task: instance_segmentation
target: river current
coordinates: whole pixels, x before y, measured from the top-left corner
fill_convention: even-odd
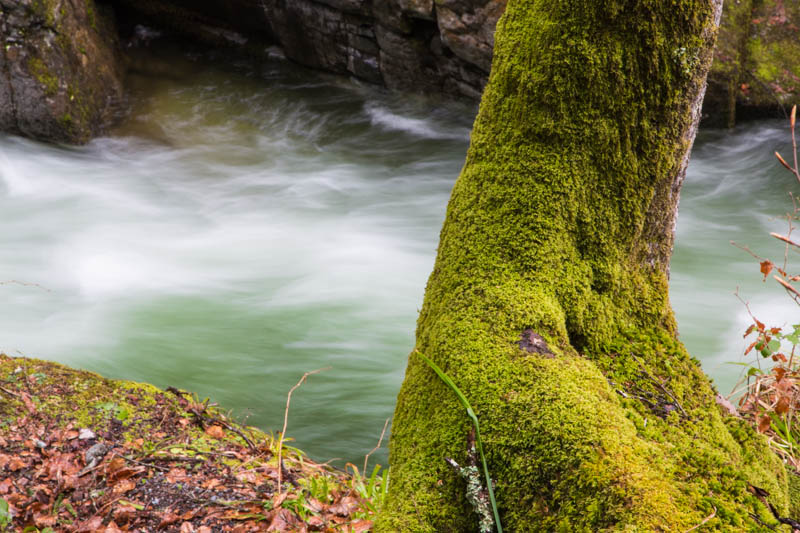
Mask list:
[[[318,459],[360,460],[376,444],[385,420],[390,417],[413,341],[416,316],[433,262],[448,195],[464,161],[475,106],[400,94],[296,67],[280,59],[256,66],[198,54],[173,54],[150,60],[146,70],[131,75],[131,118],[85,147],[50,146],[12,136],[0,136],[0,292],[0,347],[5,353],[50,359],[116,377],[193,390],[265,429],[280,430],[288,390],[307,371],[330,366],[293,394],[288,429],[296,445]],[[728,242],[733,239],[777,260],[784,250],[765,234],[786,228],[777,217],[792,206],[787,192],[799,188],[770,155],[776,148],[789,155],[788,133],[782,122],[763,122],[728,131],[701,131],[682,194],[670,293],[683,341],[724,393],[730,390],[742,368],[728,363],[740,361],[748,315],[733,294],[737,287],[762,321],[778,325],[795,322],[798,310],[773,282],[761,283],[757,261]],[[386,463],[385,442],[378,459]]]

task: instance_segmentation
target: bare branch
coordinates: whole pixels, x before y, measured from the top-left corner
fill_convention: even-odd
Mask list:
[[[367,474],[367,468],[368,460],[369,456],[380,448],[383,439],[390,420],[390,418],[387,418],[384,425],[377,445],[370,452],[366,454],[364,462],[363,470],[362,471],[365,477]]]
[[[332,367],[325,367],[304,373],[300,380],[289,390],[287,397],[283,428],[280,435],[278,445],[278,495],[282,494],[282,475],[283,471],[282,454],[282,448],[288,422],[288,415],[291,397],[292,393],[304,383],[308,377],[326,370],[328,370]]]

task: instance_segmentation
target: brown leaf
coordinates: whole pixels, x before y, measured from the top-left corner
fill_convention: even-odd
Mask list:
[[[215,439],[220,440],[225,437],[225,432],[221,426],[215,424],[210,426],[206,428],[205,433],[209,436]]]
[[[110,476],[114,475],[117,471],[122,470],[125,466],[125,460],[120,457],[114,457],[106,466],[106,475]]]
[[[335,504],[330,506],[329,509],[330,512],[342,517],[346,517],[351,515],[353,511],[357,509],[359,505],[356,499],[349,496],[347,496]]]
[[[325,525],[325,521],[321,517],[314,515],[307,518],[306,523],[309,528],[313,531],[320,531],[324,529]]]
[[[295,531],[294,526],[297,520],[293,513],[286,509],[279,509],[266,531]]]
[[[13,483],[11,478],[8,478],[0,482],[0,494],[6,494],[10,492],[10,491],[13,487]]]
[[[11,459],[8,464],[7,467],[10,471],[15,472],[19,470],[28,466],[28,463],[17,457]]]
[[[104,533],[124,533],[124,530],[120,529],[118,525],[113,521],[111,521],[106,527],[104,531]]]
[[[23,391],[24,392],[20,392],[20,396],[27,410],[32,414],[36,414],[36,409],[31,399],[30,395]]]
[[[260,482],[261,478],[256,472],[249,470],[244,471],[236,473],[236,478],[241,482],[255,484]]]
[[[196,531],[196,533],[213,533],[210,527],[206,526],[200,526]]]
[[[177,483],[182,482],[188,479],[189,477],[184,469],[176,467],[170,469],[165,476],[165,477],[169,483]]]
[[[784,396],[780,398],[780,399],[776,405],[775,412],[780,415],[784,414],[788,412],[790,407],[790,401],[788,397]]]
[[[158,527],[163,528],[170,525],[175,523],[180,520],[180,516],[170,510],[166,510],[162,517]]]
[[[124,494],[132,490],[136,487],[136,481],[131,479],[126,479],[116,483],[113,487],[113,493],[118,494]]]
[[[57,520],[55,516],[48,514],[44,514],[34,513],[33,518],[35,525],[40,528],[51,527],[55,525]]]
[[[123,524],[126,524],[137,517],[137,511],[134,507],[128,506],[119,506],[114,509],[112,514],[115,520]]]
[[[760,270],[761,272],[764,276],[764,280],[766,280],[767,276],[770,274],[774,267],[774,265],[771,261],[767,260],[760,262]]]
[[[206,489],[212,489],[219,486],[223,484],[221,480],[214,478],[204,481],[200,486]]]
[[[96,533],[97,531],[101,531],[103,519],[101,516],[95,516],[85,521],[80,523],[75,526],[74,533]]]
[[[765,415],[758,418],[758,422],[757,426],[759,433],[764,433],[770,428],[771,424],[771,418]]]
[[[272,501],[272,508],[275,509],[279,508],[287,498],[287,493],[283,492],[281,493],[277,493],[273,496]]]
[[[324,507],[322,503],[318,500],[312,497],[308,497],[304,506],[307,509],[313,513],[321,513]]]
[[[363,533],[371,530],[373,526],[373,521],[360,519],[350,523],[350,529],[351,533]]]
[[[190,522],[183,522],[181,525],[180,529],[180,533],[194,533],[195,529],[192,523]]]

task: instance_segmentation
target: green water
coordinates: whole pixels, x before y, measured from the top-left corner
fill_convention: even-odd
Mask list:
[[[384,422],[390,416],[403,375],[427,275],[431,269],[449,191],[462,165],[475,108],[469,105],[388,93],[376,88],[294,67],[279,59],[259,67],[191,53],[159,60],[132,78],[131,118],[108,135],[80,148],[49,146],[14,137],[0,137],[0,251],[0,279],[36,283],[42,287],[4,284],[0,320],[0,350],[41,357],[119,377],[197,391],[268,431],[281,428],[287,390],[307,371],[330,366],[293,395],[288,433],[315,458],[358,461],[375,445]],[[788,208],[789,175],[779,172],[770,152],[787,144],[781,123],[755,124],[733,132],[704,132],[698,142],[683,193],[671,291],[684,341],[726,391],[740,369],[722,363],[739,358],[746,315],[732,294],[738,284],[759,315],[782,323],[795,318],[797,309],[777,288],[759,282],[757,263],[727,242],[732,239],[782,255],[762,234],[781,225],[768,217]],[[377,457],[385,464],[385,445]]]

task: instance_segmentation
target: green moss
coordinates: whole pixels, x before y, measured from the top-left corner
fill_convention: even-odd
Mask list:
[[[789,508],[788,512],[789,516],[795,517],[800,516],[800,475],[791,472],[788,476],[789,500]]]
[[[30,8],[34,14],[44,21],[45,25],[51,28],[55,28],[56,24],[56,15],[58,4],[57,0],[33,0],[30,5]]]
[[[98,30],[95,9],[93,0],[85,0],[87,17],[90,27],[96,31]]]
[[[28,62],[28,67],[29,71],[42,86],[46,95],[53,96],[58,93],[59,85],[59,81],[57,77],[53,75],[43,61],[36,57],[32,57]]]
[[[718,510],[706,531],[766,531],[751,515],[773,526],[768,510],[747,489],[749,483],[766,489],[779,510],[788,507],[785,468],[753,431],[726,422],[717,408],[709,380],[679,342],[668,296],[668,269],[682,160],[690,145],[691,110],[699,96],[709,64],[714,33],[709,3],[641,1],[633,11],[624,2],[510,2],[497,30],[494,64],[472,135],[466,164],[453,190],[435,264],[418,322],[417,347],[446,371],[469,398],[479,418],[505,528],[510,531],[684,531]],[[380,531],[474,531],[478,522],[465,502],[463,482],[445,466],[444,457],[464,461],[468,420],[450,390],[412,354],[395,415],[390,455],[392,482],[389,502],[376,527]],[[530,329],[542,336],[553,355],[552,359],[520,348],[521,334]]]
[[[151,450],[156,447],[159,432],[170,433],[175,429],[164,424],[175,424],[178,418],[193,418],[192,414],[186,411],[176,396],[169,394],[149,384],[118,380],[111,380],[90,372],[75,370],[53,362],[24,358],[12,358],[0,353],[0,377],[13,392],[14,385],[35,377],[38,381],[37,390],[57,390],[59,394],[52,394],[46,397],[34,395],[30,398],[42,418],[60,421],[63,428],[69,425],[73,428],[89,428],[99,434],[110,432],[120,439],[118,443]],[[215,450],[215,441],[206,435],[199,426],[193,424],[181,429],[193,433],[191,450],[185,452],[194,454]],[[12,421],[26,411],[27,407],[19,398],[12,396],[9,401],[0,402],[0,417],[9,417],[6,421]],[[274,444],[272,438],[252,428],[247,428],[251,439],[270,445]],[[228,432],[224,438],[244,446],[244,441],[237,435]],[[218,412],[208,407],[207,414],[217,416]],[[234,466],[242,463],[238,460],[232,460]],[[183,445],[172,443],[171,448]]]

